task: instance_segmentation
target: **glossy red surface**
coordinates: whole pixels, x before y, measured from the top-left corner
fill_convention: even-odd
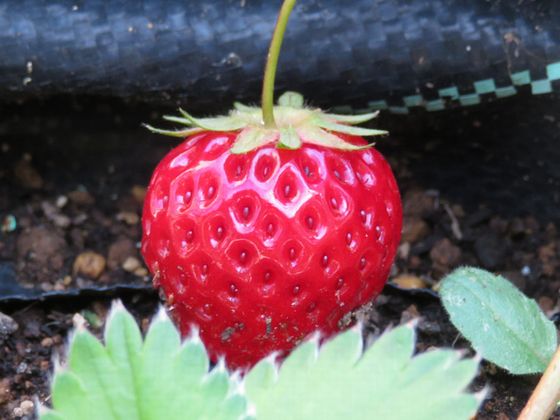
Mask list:
[[[341,322],[344,315],[370,301],[380,292],[388,276],[400,238],[402,214],[399,192],[389,165],[376,149],[348,152],[308,145],[294,151],[265,146],[244,155],[231,155],[229,150],[235,137],[234,133],[203,133],[187,140],[170,152],[159,164],[152,177],[144,205],[142,253],[154,277],[154,285],[163,289],[172,313],[183,334],[188,334],[192,324],[196,325],[211,357],[225,356],[228,367],[245,369],[274,351],[287,352],[308,335],[318,329],[328,337],[346,326]],[[366,143],[362,138],[341,136],[355,143]]]

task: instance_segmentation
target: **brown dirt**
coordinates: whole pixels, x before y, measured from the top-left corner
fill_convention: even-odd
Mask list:
[[[0,221],[4,221],[0,239],[0,266],[14,266],[20,286],[48,292],[115,285],[149,286],[149,280],[137,248],[141,233],[139,220],[144,189],[155,163],[173,146],[173,141],[157,138],[144,132],[138,123],[157,118],[145,107],[95,98],[59,99],[6,107],[4,121],[0,123]],[[392,276],[400,286],[413,288],[413,292],[386,289],[366,318],[367,330],[375,335],[385,328],[420,316],[418,350],[439,347],[468,348],[468,343],[460,337],[449,321],[437,299],[425,292],[413,293],[419,286],[432,290],[444,275],[458,265],[477,265],[504,274],[523,291],[536,299],[549,317],[558,312],[558,292],[560,285],[560,240],[556,218],[535,210],[506,211],[487,197],[470,194],[463,199],[459,191],[465,183],[480,182],[468,175],[452,189],[419,166],[419,161],[433,159],[433,142],[445,145],[445,140],[466,144],[473,138],[472,131],[480,127],[493,127],[477,137],[501,138],[508,129],[512,112],[526,110],[528,100],[535,105],[535,111],[525,118],[541,118],[536,98],[522,98],[470,112],[457,111],[438,116],[415,115],[403,125],[403,117],[384,118],[383,124],[396,133],[390,146],[379,146],[391,160],[402,190],[405,215],[404,235]],[[112,298],[122,297],[143,327],[159,305],[157,295],[148,289],[144,291],[118,291],[90,296],[0,301],[0,311],[12,319],[0,318],[0,418],[33,418],[31,403],[49,404],[48,381],[51,375],[53,354],[61,353],[75,312],[83,315],[98,335]],[[484,363],[473,389],[489,386],[491,393],[477,419],[514,419],[519,412],[536,382],[535,376],[513,377],[488,363]],[[10,216],[16,217],[17,227],[12,231],[9,227]],[[455,156],[457,145],[447,156]],[[437,161],[429,161],[429,166],[438,166]]]

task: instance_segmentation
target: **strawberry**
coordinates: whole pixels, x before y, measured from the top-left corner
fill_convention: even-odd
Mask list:
[[[391,169],[380,153],[371,147],[361,136],[385,134],[381,131],[352,126],[374,118],[377,113],[355,116],[338,115],[303,106],[303,97],[291,91],[282,95],[276,108],[271,105],[272,87],[265,82],[263,109],[237,104],[228,116],[198,119],[181,110],[182,116],[165,119],[189,126],[185,130],[167,131],[148,127],[154,132],[188,138],[159,162],[148,187],[143,214],[142,254],[154,278],[154,285],[163,291],[170,311],[185,336],[196,326],[212,360],[224,356],[228,368],[245,370],[274,351],[284,355],[311,333],[318,331],[326,338],[348,327],[351,312],[378,296],[386,281],[400,238],[402,214],[399,192]]]

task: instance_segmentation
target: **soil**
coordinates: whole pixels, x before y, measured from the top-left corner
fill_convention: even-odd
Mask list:
[[[54,355],[62,353],[76,313],[85,318],[93,332],[99,334],[112,299],[121,298],[144,328],[160,302],[138,252],[141,230],[139,222],[144,189],[157,162],[176,142],[149,134],[138,123],[160,121],[148,106],[105,98],[58,98],[3,106],[0,127],[0,371],[0,418],[33,418],[36,405],[49,403],[48,383],[52,373]],[[458,265],[476,265],[503,274],[528,295],[536,299],[547,315],[557,319],[560,269],[557,197],[560,177],[554,168],[560,121],[559,101],[553,96],[537,97],[522,96],[465,110],[459,109],[434,114],[416,113],[409,116],[383,116],[379,124],[393,132],[391,140],[378,140],[378,147],[390,160],[401,187],[405,215],[403,237],[391,278],[392,287],[387,287],[364,321],[371,337],[388,327],[419,317],[418,351],[434,347],[470,348],[449,322],[434,292],[440,279]],[[511,420],[518,414],[539,378],[532,376],[514,377],[485,361],[472,389],[479,390],[486,386],[492,391],[476,418]]]

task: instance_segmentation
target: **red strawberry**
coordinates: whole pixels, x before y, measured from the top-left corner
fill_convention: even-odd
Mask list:
[[[197,326],[212,360],[224,355],[229,368],[245,370],[272,352],[286,353],[315,330],[327,337],[346,327],[352,311],[373,299],[381,290],[387,278],[400,237],[402,213],[398,188],[387,162],[359,136],[385,134],[384,131],[352,127],[375,117],[376,113],[358,116],[342,116],[304,107],[301,95],[289,91],[280,98],[278,107],[273,107],[273,82],[284,30],[296,0],[284,0],[269,51],[263,86],[262,109],[239,104],[227,117],[196,119],[182,110],[182,117],[164,117],[168,120],[190,126],[183,131],[165,131],[148,127],[154,132],[188,138],[161,161],[151,180],[144,207],[142,253],[154,277],[155,286],[160,287],[183,334],[188,334],[193,326]]]
[[[380,134],[378,130],[368,130],[347,125],[371,118],[374,114],[358,117],[339,116],[299,107],[303,101],[292,92],[280,99],[281,106],[275,107],[277,128],[263,129],[259,109],[240,106],[227,117],[196,120],[184,112],[184,118],[169,118],[195,127],[175,135],[196,133],[173,150],[160,162],[151,180],[144,207],[142,252],[157,285],[161,287],[182,333],[186,334],[196,325],[211,357],[225,356],[228,367],[245,369],[274,351],[287,352],[308,335],[318,329],[327,337],[347,326],[345,315],[373,299],[381,290],[388,276],[400,237],[402,213],[398,188],[389,166],[383,157],[360,137],[343,133]]]

